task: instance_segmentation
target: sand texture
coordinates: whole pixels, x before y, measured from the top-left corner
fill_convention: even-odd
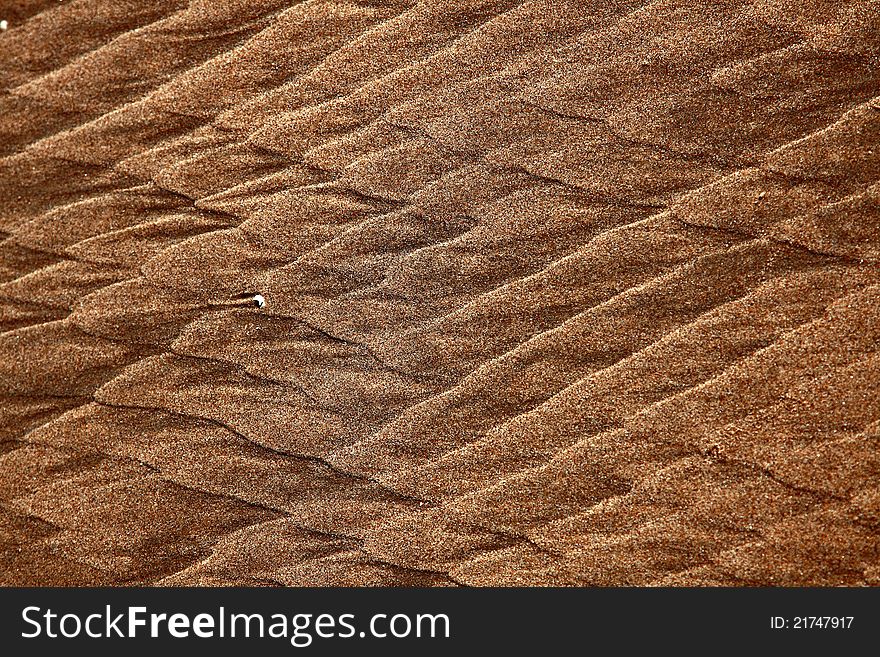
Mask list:
[[[880,574],[880,3],[870,0],[0,0],[0,198],[0,585],[16,585],[877,585]]]

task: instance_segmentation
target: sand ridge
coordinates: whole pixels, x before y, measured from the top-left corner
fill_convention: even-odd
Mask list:
[[[880,582],[880,149],[880,16],[872,0],[717,0],[456,0],[266,0],[14,1],[0,9],[0,191],[0,583],[7,585],[873,585]]]

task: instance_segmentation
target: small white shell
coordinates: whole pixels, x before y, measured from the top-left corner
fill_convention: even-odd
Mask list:
[[[8,24],[7,20],[0,20],[0,30],[4,31],[8,29]]]
[[[265,305],[265,298],[259,294],[255,294],[252,299],[253,304],[258,308],[263,308]]]

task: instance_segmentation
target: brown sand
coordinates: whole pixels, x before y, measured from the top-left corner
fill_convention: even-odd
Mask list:
[[[568,585],[851,585],[880,584],[880,9],[875,0],[423,0],[3,0],[0,8],[0,190],[0,584]],[[247,304],[256,292],[267,299],[261,310]]]

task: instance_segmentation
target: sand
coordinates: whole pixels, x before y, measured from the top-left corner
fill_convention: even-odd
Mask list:
[[[360,586],[607,585],[880,585],[880,11],[873,0],[524,0],[306,0],[6,0],[0,6],[0,287],[0,585],[345,585]]]

